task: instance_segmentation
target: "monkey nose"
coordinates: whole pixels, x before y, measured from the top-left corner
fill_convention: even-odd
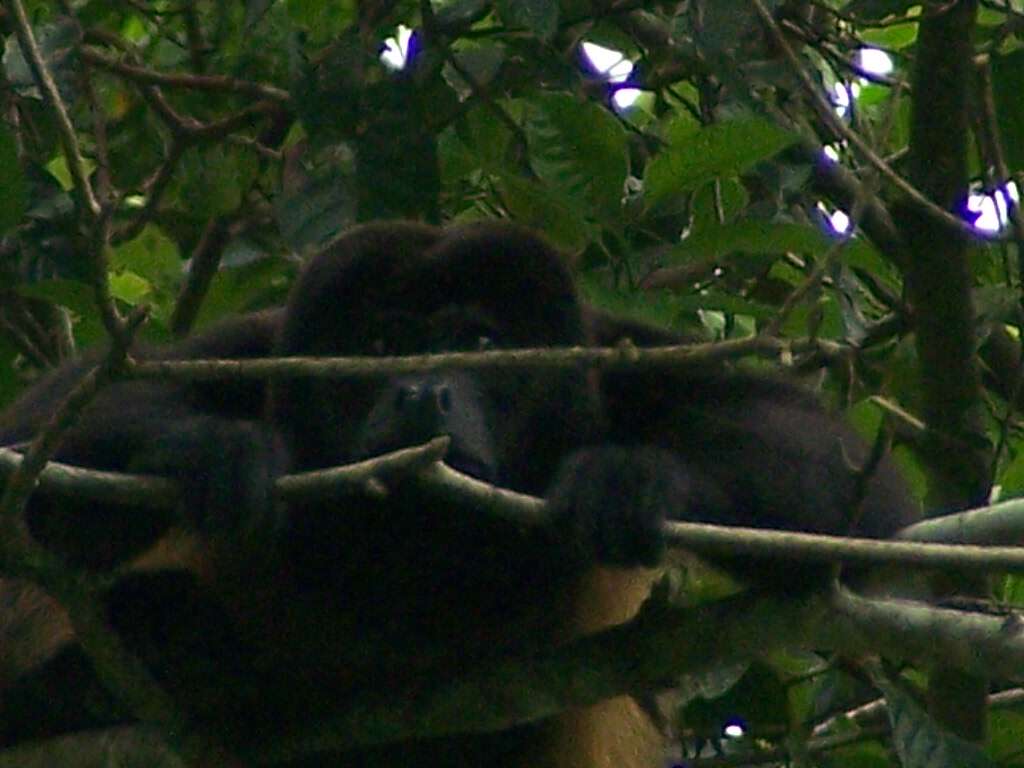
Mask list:
[[[399,386],[396,393],[395,408],[409,435],[418,438],[430,438],[442,433],[452,408],[452,395],[450,387],[445,381],[420,381],[406,382]]]

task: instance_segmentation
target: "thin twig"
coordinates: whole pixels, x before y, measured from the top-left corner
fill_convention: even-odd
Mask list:
[[[76,190],[90,216],[95,218],[101,214],[101,207],[90,184],[85,164],[73,126],[56,84],[44,60],[29,22],[22,0],[8,0],[15,22],[14,27],[22,53],[45,100],[54,114],[65,158]]]
[[[83,47],[81,54],[84,60],[138,83],[175,88],[180,88],[203,91],[233,93],[250,96],[283,104],[289,104],[292,98],[287,91],[270,85],[222,75],[200,75],[185,73],[167,73],[149,69],[137,64],[125,62],[104,54],[95,48]]]
[[[877,155],[859,135],[847,127],[836,115],[831,105],[822,96],[818,87],[804,68],[776,22],[761,0],[749,0],[753,6],[799,80],[815,111],[834,133],[848,142],[885,178],[930,215],[975,239],[998,241],[1005,239],[1000,235],[986,232],[978,229],[936,204],[892,169],[890,165]]]

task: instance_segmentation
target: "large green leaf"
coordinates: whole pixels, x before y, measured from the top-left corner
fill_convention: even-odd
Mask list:
[[[577,207],[566,203],[564,198],[539,183],[508,174],[498,177],[498,184],[507,207],[513,218],[523,224],[544,232],[552,242],[568,251],[575,251],[584,247],[590,238],[591,234]]]
[[[821,255],[834,245],[834,241],[827,237],[820,229],[803,224],[754,220],[746,220],[696,233],[669,251],[668,260],[673,263],[685,263],[698,258],[709,258],[721,256],[738,251],[761,254],[776,254],[786,252]]]
[[[579,101],[565,93],[543,93],[531,99],[527,130],[531,166],[542,180],[560,191],[580,208],[600,217],[617,217],[620,210],[628,168],[626,134],[620,123],[608,110],[597,104]]]
[[[750,117],[695,129],[691,118],[687,117],[669,126],[668,136],[669,147],[648,164],[645,175],[645,192],[649,206],[655,206],[677,194],[694,190],[717,177],[738,175],[797,141],[797,136],[766,120]]]
[[[909,694],[879,674],[874,674],[873,679],[886,698],[890,723],[893,734],[893,744],[903,768],[995,768],[995,764],[976,746],[941,729]]]

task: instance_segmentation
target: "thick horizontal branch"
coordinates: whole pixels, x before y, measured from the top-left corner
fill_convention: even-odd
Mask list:
[[[239,377],[266,379],[288,377],[342,378],[429,371],[453,367],[468,369],[529,368],[569,368],[584,364],[602,368],[642,369],[703,364],[755,355],[772,357],[798,352],[808,345],[776,338],[760,337],[699,344],[639,348],[628,342],[615,347],[585,347],[522,349],[391,357],[288,357],[284,358],[187,360],[134,362],[125,372],[129,377],[186,380],[217,380]]]
[[[745,594],[693,609],[663,608],[644,612],[633,621],[528,658],[509,658],[454,679],[446,678],[420,682],[406,690],[367,695],[358,704],[311,722],[306,732],[273,739],[270,749],[259,748],[254,756],[258,762],[271,762],[350,747],[456,734],[496,732],[556,714],[568,708],[586,706],[633,691],[659,689],[682,672],[698,674],[720,664],[753,658],[777,649],[802,645],[810,629],[827,609],[823,595],[799,601]]]
[[[1014,499],[995,504],[941,517],[930,518],[910,526],[895,534],[894,538],[908,541],[968,544],[984,544],[988,543],[1015,544],[1024,543],[1024,499]]]
[[[1024,547],[926,543],[856,538],[753,528],[746,528],[695,523],[667,522],[666,535],[670,545],[705,555],[731,556],[744,555],[816,562],[842,562],[853,565],[898,564],[905,567],[932,569],[954,568],[987,572],[1024,572]],[[1024,527],[1024,514],[1017,524],[1018,533]],[[914,534],[911,526],[903,538],[912,538]],[[974,510],[979,515],[987,510]],[[955,521],[950,521],[950,526],[955,528]]]
[[[260,750],[258,762],[348,747],[444,735],[493,732],[628,693],[658,689],[681,674],[698,675],[727,664],[762,657],[784,647],[828,650],[855,655],[883,651],[888,658],[974,670],[984,669],[1005,679],[1020,679],[1024,668],[1024,636],[1006,630],[1015,619],[934,607],[910,601],[862,598],[841,588],[829,594],[825,589],[794,600],[791,596],[748,593],[694,608],[677,608],[655,600],[635,620],[533,657],[504,660],[458,678],[419,682],[413,689],[366,697],[359,704],[311,723],[308,731],[276,742],[270,754]]]
[[[276,497],[283,502],[302,502],[314,497],[321,500],[349,494],[364,489],[370,481],[387,479],[397,474],[414,473],[441,460],[447,451],[449,437],[439,437],[423,445],[404,449],[348,465],[280,477],[275,484]],[[39,490],[44,493],[69,495],[102,503],[160,509],[174,508],[180,501],[181,495],[178,483],[172,479],[160,476],[129,474],[93,470],[51,461],[39,475]],[[0,476],[5,476],[14,471],[22,462],[22,454],[10,448],[0,448]]]
[[[665,534],[670,546],[708,556],[744,555],[816,562],[842,562],[854,565],[898,564],[915,568],[956,568],[986,571],[1024,572],[1024,547],[976,545],[985,541],[1017,541],[1024,537],[1024,502],[1009,502],[991,507],[978,509],[916,524],[897,534],[899,541],[868,539],[674,521],[665,523]],[[549,522],[544,500],[485,483],[441,464],[449,439],[441,437],[419,447],[405,449],[354,464],[278,478],[275,491],[279,501],[295,503],[315,499],[343,498],[352,493],[379,490],[386,493],[386,482],[418,473],[419,480],[455,501],[478,508],[482,512],[528,525],[543,525]],[[143,507],[173,508],[181,498],[176,482],[166,478],[92,471],[53,462],[40,474],[40,490],[45,493],[63,493],[105,502]],[[0,475],[14,470],[22,456],[11,449],[0,449]],[[918,539],[930,541],[947,540],[977,542],[973,544],[916,543]]]

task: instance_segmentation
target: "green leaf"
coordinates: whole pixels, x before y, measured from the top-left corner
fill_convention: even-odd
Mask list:
[[[0,236],[21,220],[25,213],[28,199],[26,180],[18,159],[15,138],[4,126],[0,125]]]
[[[22,389],[24,383],[15,362],[19,354],[16,348],[4,337],[0,335],[0,408],[6,408],[9,403],[13,401],[16,396]]]
[[[180,176],[178,182],[177,195],[188,210],[199,212],[205,217],[229,214],[239,207],[246,190],[250,187],[258,172],[258,161],[252,152],[237,146],[215,144],[207,147],[186,152],[180,163]]]
[[[485,106],[479,106],[472,109],[458,120],[451,130],[463,149],[464,175],[479,169],[492,172],[499,172],[507,164],[506,160],[513,135],[508,125],[497,116],[493,110]],[[453,159],[442,156],[442,167]],[[457,151],[449,141],[452,153]]]
[[[893,735],[893,745],[903,768],[995,768],[995,764],[976,746],[941,729],[914,700],[909,694],[879,674],[874,674],[872,679],[885,696],[888,704],[888,712]]]
[[[357,3],[353,0],[335,0],[331,2],[323,2],[323,0],[287,0],[288,15],[292,22],[310,32],[314,40],[323,41],[330,39],[351,27],[357,19]]]
[[[74,318],[74,334],[76,342],[81,346],[87,347],[107,337],[96,305],[93,287],[89,283],[66,279],[53,279],[30,283],[25,283],[18,286],[17,291],[19,295],[44,301],[66,308]]]
[[[628,168],[627,145],[625,131],[617,119],[606,109],[594,103],[582,103],[565,93],[545,93],[532,99],[527,129],[531,165],[539,177],[581,208],[607,218],[619,218]]]
[[[68,191],[72,190],[74,183],[64,155],[60,154],[53,157],[45,166],[46,169],[60,185],[61,189]]]
[[[861,237],[855,237],[844,245],[841,254],[841,261],[847,266],[865,271],[884,283],[894,283],[896,272],[894,265],[884,257],[871,242]]]
[[[918,27],[917,23],[902,23],[889,26],[873,27],[866,27],[861,30],[861,36],[867,42],[888,50],[900,50],[911,46],[916,42]]]
[[[543,231],[554,244],[570,252],[582,249],[591,238],[591,234],[577,207],[566,202],[564,198],[540,184],[510,174],[500,176],[499,183],[506,206],[515,219],[524,225]]]
[[[73,19],[66,17],[50,24],[38,25],[34,28],[37,45],[65,103],[70,106],[75,104],[77,92],[75,86],[77,81],[76,52],[81,33],[78,23]],[[21,94],[32,98],[41,99],[41,94],[35,84],[35,79],[23,55],[15,34],[10,34],[6,42],[3,59],[6,78]]]
[[[263,257],[237,267],[219,270],[211,283],[196,321],[196,327],[201,328],[227,316],[282,302],[285,296],[289,277],[293,276],[295,265],[284,258],[276,257]]]
[[[913,6],[919,5],[918,0],[853,0],[844,7],[844,12],[863,21],[880,21],[903,15]]]
[[[149,282],[137,274],[128,271],[110,276],[110,289],[113,296],[133,306],[138,304],[147,298],[152,293],[152,287]]]
[[[1010,461],[1002,467],[998,479],[1004,498],[1021,497],[1024,493],[1024,452],[1018,448],[1016,453]]]
[[[177,244],[165,235],[157,226],[149,224],[135,238],[120,245],[110,252],[110,268],[116,272],[126,271],[134,273],[164,292],[175,291],[181,280],[183,267]]]
[[[92,286],[88,283],[71,280],[63,280],[53,279],[18,285],[17,291],[19,295],[52,303],[66,308],[76,315],[85,316],[96,314],[95,300]]]
[[[557,30],[559,15],[559,3],[555,0],[499,0],[496,4],[499,16],[506,26],[516,29],[526,29],[542,40],[549,40]]]
[[[695,129],[691,119],[684,119],[669,127],[668,135],[669,147],[648,164],[645,175],[645,193],[649,206],[655,206],[674,195],[694,190],[717,177],[738,175],[797,141],[798,137],[769,121],[758,118],[745,118]]]
[[[1024,167],[1024,101],[1021,97],[1021,85],[1024,81],[1024,48],[1004,56],[992,56],[991,60],[992,82],[999,127],[1010,167],[1017,169]]]
[[[501,69],[507,58],[505,47],[499,44],[490,43],[478,45],[468,45],[452,53],[458,65],[458,70],[450,64],[445,64],[444,77],[463,99],[473,96],[475,87],[480,88],[489,85]],[[459,72],[464,72],[472,80],[472,86]],[[488,111],[494,112],[489,106]]]
[[[1001,761],[1001,765],[1014,766],[1021,766],[1021,742],[1024,731],[1024,715],[1018,712],[1002,710],[995,710],[991,712],[989,720],[987,753],[994,758]]]
[[[700,676],[700,695],[690,700],[683,709],[682,720],[698,734],[714,738],[721,734],[723,724],[739,717],[746,725],[749,735],[756,737],[766,729],[775,730],[786,725],[788,711],[787,690],[776,672],[763,662],[752,662],[748,666],[734,665],[715,671],[720,673],[717,680],[713,672],[707,672]],[[686,675],[679,686],[691,694],[694,676]]]
[[[446,2],[435,10],[435,19],[440,28],[456,28],[467,26],[476,20],[486,15],[489,10],[490,0],[451,0],[450,2]]]
[[[696,192],[682,210],[691,210],[691,229],[695,234],[736,220],[744,211],[749,202],[749,192],[736,178],[721,179],[718,185],[706,185]]]
[[[830,752],[831,759],[827,762],[823,762],[822,765],[845,768],[894,768],[894,763],[886,747],[874,741],[867,741],[842,747]]]
[[[284,188],[274,199],[273,208],[284,242],[293,250],[300,252],[310,246],[319,247],[355,221],[356,201],[353,160],[345,145],[338,145],[330,155],[305,172],[291,174],[286,167]]]
[[[1001,602],[1017,607],[1024,606],[1024,578],[1018,575],[1009,574],[1002,578],[1002,583],[998,585],[995,594],[995,599]],[[1024,733],[1023,727],[1019,733]]]
[[[864,399],[844,411],[844,417],[868,443],[872,442],[876,437],[882,425],[884,415],[878,405],[869,399]]]
[[[679,300],[680,311],[692,312],[717,310],[732,315],[747,315],[762,321],[772,318],[776,313],[776,309],[754,300],[732,295],[714,290],[709,290],[706,294],[682,296]]]
[[[364,84],[359,75],[368,65],[368,57],[362,48],[360,38],[355,31],[342,34],[314,63],[308,59],[304,50],[294,40],[290,57],[290,90],[296,111],[310,139],[319,143],[351,138],[356,132],[363,115],[361,100]]]
[[[977,287],[972,293],[976,309],[976,316],[979,322],[999,322],[1012,324],[1016,323],[1020,316],[1019,291],[1016,287],[1005,285],[990,284]]]
[[[751,662],[743,661],[714,667],[695,673],[690,673],[680,676],[678,683],[678,692],[682,701],[687,702],[698,698],[708,700],[716,699],[724,695],[737,684],[750,667]]]
[[[738,222],[697,233],[673,248],[666,257],[669,262],[675,264],[722,256],[738,251],[757,254],[777,254],[789,251],[806,254],[823,255],[835,243],[820,230],[810,225],[754,220]]]

